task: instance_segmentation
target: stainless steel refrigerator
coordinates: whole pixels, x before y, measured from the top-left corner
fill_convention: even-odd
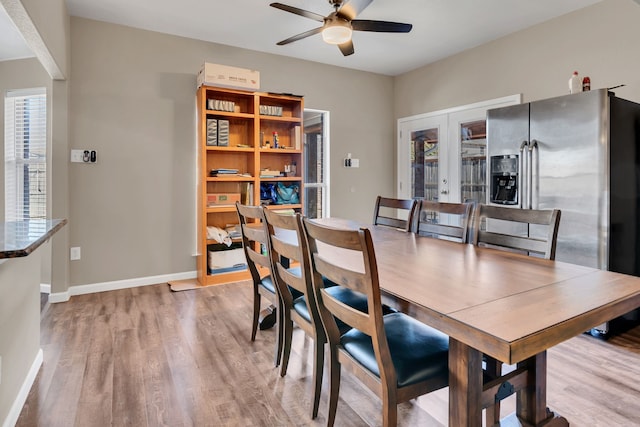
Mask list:
[[[557,244],[556,260],[640,276],[640,104],[616,97],[605,89],[601,89],[490,110],[487,114],[487,150],[488,156],[487,181],[489,188],[487,203],[522,208],[547,209],[556,208],[562,211]],[[598,333],[609,333],[609,323],[595,328]],[[535,230],[526,230],[522,233],[535,234]]]

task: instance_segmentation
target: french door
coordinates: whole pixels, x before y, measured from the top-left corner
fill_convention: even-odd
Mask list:
[[[400,128],[400,142],[398,155],[399,159],[398,170],[398,197],[403,199],[418,198],[435,201],[448,201],[448,162],[449,152],[446,146],[448,131],[448,121],[446,116],[440,115],[434,116],[427,116],[405,121]]]
[[[521,103],[521,95],[515,95],[455,108],[404,118],[398,120],[397,185],[398,198],[422,198],[429,200],[444,202],[469,202],[486,203],[486,110]]]

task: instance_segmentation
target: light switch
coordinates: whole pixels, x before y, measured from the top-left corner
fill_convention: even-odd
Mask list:
[[[79,163],[83,163],[83,156],[84,150],[80,150],[72,149],[71,152],[71,156],[70,161],[73,162]]]

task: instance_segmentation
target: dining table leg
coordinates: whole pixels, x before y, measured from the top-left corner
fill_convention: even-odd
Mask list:
[[[482,404],[483,382],[482,353],[467,345],[450,337],[449,344],[449,425],[464,427],[482,427]],[[536,427],[569,427],[568,421],[547,408],[546,396],[547,376],[547,356],[546,351],[538,354],[518,364],[518,368],[524,368],[527,372],[527,386],[517,392],[516,405],[516,413],[506,418],[511,419],[514,415],[518,418],[516,425]],[[514,422],[505,421],[508,426]]]
[[[547,353],[544,351],[522,362],[518,363],[518,368],[523,367],[527,369],[527,387],[517,392],[516,405],[516,416],[523,425],[552,427],[569,426],[568,420],[556,414],[547,407],[546,391],[547,389]]]
[[[467,345],[450,337],[449,344],[449,425],[464,427],[482,427],[482,406],[481,399],[483,387],[482,353]]]

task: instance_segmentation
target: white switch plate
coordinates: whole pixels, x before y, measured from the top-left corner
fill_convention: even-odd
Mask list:
[[[80,260],[81,258],[81,248],[79,247],[71,247],[70,250],[70,259],[71,261],[76,260]]]
[[[70,161],[72,162],[83,163],[83,156],[84,150],[80,150],[72,149],[71,152],[71,156]]]
[[[359,159],[355,159],[351,158],[347,157],[349,158],[344,158],[343,163],[344,167],[349,168],[358,168],[359,166]]]
[[[97,163],[97,151],[88,149],[72,149],[71,152],[70,161],[76,163]],[[86,152],[86,157],[85,155]]]

